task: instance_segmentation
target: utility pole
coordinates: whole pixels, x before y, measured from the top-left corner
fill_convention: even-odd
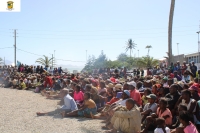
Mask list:
[[[4,58],[4,67],[5,65],[5,56]]]
[[[14,31],[14,64],[16,67],[16,28]]]
[[[55,52],[57,50],[54,50],[54,56],[53,60],[55,60],[54,63],[56,64]]]
[[[53,59],[53,53],[52,56],[52,70],[53,68],[53,61],[54,57]]]
[[[200,63],[200,46],[199,35],[200,31],[196,32],[198,35],[198,55],[199,53],[198,63]]]
[[[179,43],[177,43],[177,47],[178,59],[180,62],[179,51]]]

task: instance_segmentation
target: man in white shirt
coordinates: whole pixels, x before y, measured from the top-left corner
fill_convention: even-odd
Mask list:
[[[55,96],[53,97],[49,96],[48,98],[62,98],[64,103],[62,106],[54,111],[50,112],[43,113],[37,112],[37,114],[36,112],[37,116],[42,116],[46,115],[51,116],[53,115],[62,113],[63,114],[73,111],[78,110],[77,105],[73,98],[69,95],[69,93],[68,89],[64,88],[61,92],[60,95]],[[62,103],[62,100],[61,101]]]
[[[51,66],[48,71],[49,74],[53,75],[53,68]]]

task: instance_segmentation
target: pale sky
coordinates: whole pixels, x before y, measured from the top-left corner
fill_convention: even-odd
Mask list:
[[[43,55],[51,56],[56,49],[55,55],[57,59],[60,59],[76,61],[81,61],[83,62],[57,61],[57,64],[68,64],[80,66],[84,66],[86,59],[86,49],[88,54],[97,57],[101,52],[102,49],[109,59],[115,60],[118,55],[125,52],[125,46],[127,41],[131,38],[137,44],[137,48],[133,51],[132,55],[138,56],[138,49],[139,51],[139,56],[143,56],[147,55],[146,45],[150,45],[153,47],[150,51],[150,55],[157,59],[162,58],[166,55],[168,42],[168,22],[170,6],[170,0],[58,0],[60,1],[52,0],[21,0],[21,12],[0,13],[0,48],[13,47],[14,41],[12,29],[17,29],[17,48],[22,50],[17,51],[17,60],[18,60],[26,64],[34,64],[36,59]],[[200,9],[200,0],[176,0],[173,27],[173,54],[177,55],[177,43],[179,43],[179,54],[186,54],[198,51],[197,38],[198,37],[196,32],[199,31]],[[5,49],[0,49],[0,57],[14,62],[14,48],[7,48]],[[28,52],[35,53],[34,54],[26,53]],[[20,51],[23,50],[27,52]]]

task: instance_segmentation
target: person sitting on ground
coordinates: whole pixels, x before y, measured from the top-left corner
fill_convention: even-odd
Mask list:
[[[86,84],[85,87],[85,92],[91,92],[92,86],[90,84]]]
[[[63,114],[63,117],[74,117],[79,116],[83,117],[84,116],[88,118],[92,118],[91,117],[90,113],[91,114],[95,115],[97,111],[97,108],[95,103],[91,98],[91,94],[87,92],[84,94],[84,103],[83,107],[78,110],[75,111],[71,111],[73,112]]]
[[[163,118],[157,118],[156,121],[157,128],[154,130],[154,133],[170,133],[170,129],[169,128],[165,126],[165,119]]]
[[[109,128],[112,129],[106,132],[111,133],[117,133],[117,131],[120,131],[126,133],[135,133],[140,132],[141,129],[140,122],[137,122],[141,120],[141,118],[140,111],[136,104],[134,100],[130,98],[126,102],[126,107],[127,111],[116,111],[113,116],[111,120],[111,125],[110,123]]]
[[[148,99],[149,98],[145,97],[151,94],[151,90],[148,88],[147,87],[144,91],[144,95],[142,97],[142,107],[143,107],[148,103]]]
[[[74,99],[77,104],[79,107],[82,106],[84,99],[84,94],[81,90],[81,89],[80,85],[76,85],[74,95]]]
[[[121,106],[122,108],[126,106],[126,102],[130,97],[130,92],[128,90],[124,90],[121,96],[121,99],[111,105],[109,108],[104,114],[105,115],[107,119],[105,120],[106,124],[106,126],[102,127],[107,129],[109,127],[107,127],[110,123],[110,121],[115,111],[119,110]]]
[[[197,101],[200,100],[200,98],[198,94],[198,88],[197,87],[193,85],[193,86],[190,87],[189,90],[191,93],[191,94],[192,97],[190,97]]]
[[[110,105],[116,102],[121,98],[119,97],[117,97],[117,93],[121,91],[117,90],[112,92],[113,94],[112,93],[113,96],[111,100],[109,101],[111,102],[107,102],[106,105]]]
[[[161,100],[160,98],[159,105],[159,106],[155,115],[154,113],[147,117],[146,122],[147,122],[145,127],[141,133],[147,133],[149,131],[154,131],[156,127],[156,126],[155,122],[156,118],[163,118],[165,119],[165,123],[167,126],[171,126],[172,122],[172,116],[171,112],[167,107],[167,102],[163,97]]]
[[[141,113],[142,117],[141,122],[143,123],[147,116],[151,115],[152,113],[156,113],[157,108],[157,104],[155,102],[157,98],[155,94],[151,94],[145,97],[148,99],[148,103],[144,106],[143,110],[141,110]]]
[[[23,80],[24,79],[20,79],[20,81],[19,85],[18,90],[25,90],[26,89],[26,85]]]
[[[187,106],[183,104],[180,104],[178,108],[178,113],[177,111],[175,118],[176,116],[176,121],[170,128],[174,130],[171,130],[171,133],[176,133],[176,130],[180,131],[179,130],[178,128],[182,128],[182,124],[180,124],[179,117],[179,113],[183,111],[187,111]]]
[[[179,133],[198,133],[198,132],[195,126],[190,120],[190,116],[188,112],[184,111],[182,111],[181,113],[180,111],[179,118],[179,119],[181,123],[183,126],[182,130],[180,129]]]
[[[130,92],[130,96],[135,102],[136,100],[136,103],[138,107],[142,105],[142,101],[140,93],[137,89],[136,91],[136,83],[133,81],[127,83],[129,87]]]
[[[68,89],[65,88],[61,91],[60,96],[61,98],[62,96],[64,103],[61,107],[61,108],[55,110],[55,111],[43,113],[39,112],[35,113],[39,116],[42,116],[47,115],[51,116],[53,115],[63,113],[61,114],[65,113],[64,114],[69,112],[74,111],[78,109],[77,106],[76,102],[74,100],[69,94],[69,93]]]
[[[176,104],[180,97],[180,94],[178,92],[178,85],[176,84],[172,84],[169,89],[170,93],[168,93],[165,97],[168,102],[168,107],[172,113],[173,117],[174,116],[177,109],[176,106],[177,108]]]
[[[112,99],[113,95],[112,94],[114,85],[112,83],[108,83],[110,84],[106,85],[106,89],[107,89],[106,93],[107,101],[108,102]]]

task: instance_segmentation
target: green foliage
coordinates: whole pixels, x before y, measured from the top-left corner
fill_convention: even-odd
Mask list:
[[[155,59],[154,58],[149,56],[144,56],[146,57],[143,57],[139,59],[138,60],[137,64],[139,64],[137,65],[143,68],[145,68],[152,67],[158,65],[159,61]]]
[[[118,61],[125,62],[128,58],[128,57],[125,53],[121,53],[117,58]]]
[[[43,58],[38,58],[36,61],[36,63],[38,63],[44,66],[48,66],[48,67],[52,65],[52,63],[52,59],[54,63],[55,62],[53,58],[50,58],[49,60],[48,56],[42,55],[45,57]],[[54,67],[56,65],[54,64],[53,64]]]
[[[127,54],[123,53],[122,53],[117,56],[117,60],[112,61],[107,59],[106,55],[102,51],[98,58],[96,58],[93,56],[89,56],[89,57],[85,66],[82,71],[86,71],[90,73],[93,72],[94,69],[105,68],[120,68],[127,67],[128,69],[139,68],[144,68],[151,67],[157,65],[159,61],[154,59],[155,58],[151,57],[148,55],[144,57],[138,58],[128,57]],[[149,45],[145,47],[149,49],[148,50],[153,47],[150,45]],[[131,45],[130,49],[136,48],[135,47],[136,44],[135,43],[134,46]],[[134,44],[133,43],[131,39],[128,41],[132,43],[129,44]],[[129,49],[127,46],[127,50]]]
[[[95,68],[104,68],[106,66],[107,58],[105,54],[102,52],[104,51],[102,51],[98,58],[95,60],[94,64],[93,64]]]

